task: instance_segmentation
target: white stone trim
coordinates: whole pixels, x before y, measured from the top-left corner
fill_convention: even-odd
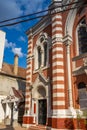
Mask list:
[[[57,62],[57,61],[52,64],[53,67],[58,65],[62,65],[63,66],[64,65],[62,61],[61,62]]]
[[[56,47],[58,48],[53,48],[52,52],[63,51],[63,48],[61,47]]]
[[[30,44],[28,44],[28,50],[31,46],[32,49],[32,43]]]
[[[30,102],[30,98],[26,98],[25,100]]]
[[[31,64],[27,64],[27,68],[32,66],[31,65]]]
[[[54,27],[56,25],[62,25],[62,21],[54,21],[56,22],[52,23],[52,27]]]
[[[62,33],[58,33],[60,34],[56,34],[52,35],[52,39],[56,38],[54,37],[62,38],[63,37]]]
[[[31,73],[32,71],[33,70],[29,69],[25,72],[27,73]]]
[[[57,27],[53,29],[52,32],[58,31],[62,31],[62,27]]]
[[[65,105],[65,101],[53,101],[53,105],[59,105],[57,106]]]
[[[54,69],[52,73],[54,74],[57,73],[64,73],[64,69],[55,69],[55,71]]]
[[[52,21],[53,21],[58,18],[59,19],[63,20],[62,19],[62,16],[60,15],[56,15],[52,17]]]
[[[75,109],[71,108],[73,109],[62,109],[52,110],[53,116],[51,117],[56,118],[73,118],[71,117],[76,118],[77,118],[77,111],[79,110]]]
[[[31,76],[30,75],[26,75],[26,78],[31,78]]]
[[[53,48],[54,46],[53,50],[58,48],[60,47],[56,47],[55,49],[55,45],[62,45],[64,43],[60,42],[55,42],[57,43],[53,44]],[[56,41],[54,40],[58,38],[56,38],[55,37],[53,41]],[[61,37],[60,39],[62,39]]]
[[[28,48],[32,47],[32,43],[29,43],[28,46]]]
[[[31,51],[32,53],[32,47],[30,50],[28,47],[27,53],[29,53]]]
[[[30,39],[28,40],[28,44],[34,40]]]
[[[29,103],[24,105],[26,106],[24,107],[28,107],[29,109]]]
[[[65,97],[65,96],[64,92],[59,92],[61,93],[53,93],[53,97]]]
[[[60,129],[52,128],[49,130],[72,130],[70,129]],[[82,129],[73,129],[76,130],[84,130]]]
[[[63,54],[54,54],[52,58],[52,59],[59,58],[63,58]]]
[[[64,81],[64,76],[59,76],[57,77],[53,77],[53,82],[56,81]]]
[[[64,84],[60,85],[62,84],[56,84],[58,85],[53,85],[53,89],[64,89]]]

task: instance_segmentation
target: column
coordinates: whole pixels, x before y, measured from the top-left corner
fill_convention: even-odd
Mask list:
[[[66,51],[67,61],[67,71],[68,81],[67,79],[68,85],[68,91],[69,103],[69,107],[72,108],[73,106],[72,92],[72,88],[71,75],[71,67],[70,54],[70,46],[72,42],[72,38],[67,34],[63,39],[63,41],[66,47]]]
[[[26,99],[25,110],[26,110],[29,115],[30,113],[31,109],[30,111],[31,107],[31,91],[32,77],[32,61],[33,55],[32,57],[33,45],[32,34],[32,30],[31,28],[29,35],[28,45],[27,58],[27,64],[26,77],[26,83],[27,81],[26,86]]]
[[[62,36],[63,38],[62,22],[62,13],[57,13],[58,12],[61,10],[61,6],[60,8],[56,8],[56,6],[60,6],[62,5],[62,1],[60,0],[57,1],[59,2],[55,2],[55,0],[53,4],[54,10],[52,10],[52,13],[55,13],[56,12],[56,14],[52,15],[52,106],[53,116],[57,116],[55,117],[59,116],[59,112],[60,114],[59,110],[65,109],[65,94],[64,79],[64,62],[63,49]]]
[[[23,125],[26,126],[26,124],[28,128],[29,124],[32,124],[33,120],[33,118],[31,114],[32,106],[32,68],[33,64],[32,66],[33,62],[32,59],[33,61],[33,54],[32,56],[33,52],[32,54],[33,48],[33,43],[32,32],[32,28],[29,33],[28,31],[28,35],[27,33],[28,37],[28,44],[27,59],[27,63],[26,78],[26,89],[25,104],[25,113],[23,119]]]

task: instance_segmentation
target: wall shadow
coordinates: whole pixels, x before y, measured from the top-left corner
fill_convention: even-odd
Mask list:
[[[18,84],[18,88],[19,86],[18,90],[22,92],[23,96],[23,100],[22,98],[21,102],[18,103],[18,122],[21,126],[23,122],[23,117],[25,109],[25,96],[26,86],[26,82],[22,80],[18,79],[20,80],[17,80]]]

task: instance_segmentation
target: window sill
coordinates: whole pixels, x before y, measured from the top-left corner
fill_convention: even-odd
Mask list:
[[[81,54],[77,56],[76,55],[73,59],[72,57],[72,61],[76,61],[81,59],[87,57],[87,53],[83,53],[85,54]]]
[[[42,71],[49,68],[49,64],[48,66],[42,67],[33,71],[33,75],[34,74],[38,72]]]

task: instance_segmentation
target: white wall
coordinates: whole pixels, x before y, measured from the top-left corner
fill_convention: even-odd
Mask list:
[[[5,99],[8,95],[12,94],[12,87],[15,87],[15,89],[20,90],[21,90],[25,91],[25,87],[26,83],[24,81],[18,80],[14,78],[3,75],[0,75],[0,121],[1,123],[4,118],[5,117],[9,115],[9,119],[11,116],[11,109],[10,104],[7,103],[6,106],[6,112],[4,112],[3,107],[1,103],[1,99]],[[13,119],[16,120],[18,119],[18,111],[15,111],[15,109],[12,110],[14,110],[13,113]]]
[[[4,52],[5,40],[5,32],[4,32],[0,30],[0,71],[2,67],[3,58]]]
[[[0,123],[1,123],[5,116],[4,110],[2,106],[1,101],[3,99],[7,97],[5,96],[0,95]]]

